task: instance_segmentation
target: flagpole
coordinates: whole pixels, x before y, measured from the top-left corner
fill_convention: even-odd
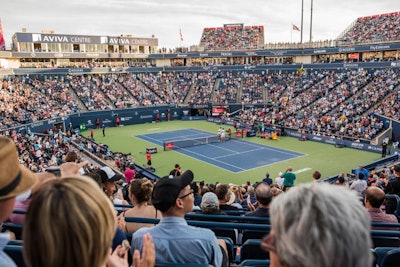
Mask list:
[[[304,6],[304,0],[302,0],[301,15],[301,28],[300,37],[301,35],[300,39],[300,43],[303,43],[303,22]]]

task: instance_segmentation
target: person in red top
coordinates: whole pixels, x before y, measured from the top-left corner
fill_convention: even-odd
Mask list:
[[[146,155],[147,163],[147,169],[152,169],[152,160],[151,162],[152,157],[150,152],[148,151]]]
[[[116,127],[119,127],[120,123],[120,119],[117,115],[116,120]]]
[[[93,129],[90,129],[90,135],[91,139],[94,139],[94,133]]]

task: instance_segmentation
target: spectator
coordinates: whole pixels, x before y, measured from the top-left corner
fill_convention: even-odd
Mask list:
[[[281,189],[283,189],[284,178],[283,177],[282,178],[283,174],[284,173],[280,172],[278,173],[278,177],[275,178],[275,182],[277,186]]]
[[[124,172],[125,180],[128,184],[129,183],[133,180],[135,179],[135,174],[136,176],[135,170],[135,166],[132,162],[131,164],[129,164],[127,168],[126,168]]]
[[[32,187],[31,192],[32,194],[36,191],[47,181],[53,179],[57,178],[54,174],[47,172],[44,173],[35,173],[38,182]],[[31,199],[31,197],[29,197],[26,199],[17,200],[14,206],[14,209],[20,210],[26,212],[29,206]],[[25,222],[26,214],[12,213],[9,218],[9,221],[13,223],[20,224],[24,224]]]
[[[269,216],[269,207],[271,203],[273,197],[270,186],[266,183],[264,182],[260,182],[262,183],[257,184],[255,188],[255,193],[257,204],[257,208],[256,208],[251,204],[249,196],[248,199],[247,204],[251,212],[246,213],[244,216],[270,217]]]
[[[201,203],[200,207],[201,205],[202,214],[225,215],[226,215],[226,213],[220,210],[219,205],[218,197],[212,192],[208,192],[204,194]]]
[[[9,138],[1,136],[0,139],[0,169],[2,170],[0,174],[0,222],[1,224],[7,220],[13,209],[17,196],[30,190],[31,187],[34,186],[37,180],[33,173],[19,163],[15,143]],[[0,233],[0,266],[8,266],[12,267],[16,266],[14,262],[3,251],[4,246],[7,244],[11,237],[10,233]],[[29,196],[26,193],[25,196]]]
[[[215,189],[215,193],[217,196],[219,201],[219,205],[221,210],[237,210],[239,209],[235,206],[230,205],[232,204],[235,198],[234,193],[233,195],[230,189],[228,184],[218,184]]]
[[[350,189],[355,191],[357,192],[359,197],[362,198],[362,197],[364,191],[368,186],[366,180],[364,180],[364,175],[363,173],[359,173],[355,181],[350,185]]]
[[[26,222],[23,235],[26,260],[29,266],[35,267],[44,266],[83,266],[103,266],[107,265],[114,266],[128,266],[127,258],[129,253],[122,246],[118,246],[113,253],[109,254],[111,242],[115,233],[116,223],[112,204],[104,195],[93,180],[82,177],[65,177],[61,179],[57,179],[47,182],[34,194],[26,216]],[[150,265],[154,262],[154,254],[144,254]]]
[[[321,173],[319,171],[315,170],[312,174],[312,175],[314,182],[318,182],[319,181],[321,177]]]
[[[268,184],[269,185],[271,185],[273,182],[271,178],[270,179],[270,175],[267,171],[265,178],[264,177],[262,181]]]
[[[399,196],[400,196],[400,164],[398,164],[393,167],[392,168],[391,170],[393,173],[394,178],[390,180],[389,181],[385,189],[385,193],[390,194],[395,194]],[[393,200],[389,199],[386,203],[386,211],[388,214],[392,214],[395,210],[397,205],[395,200]]]
[[[127,201],[123,199],[123,197],[121,189],[117,189],[116,182],[122,180],[123,176],[119,174],[116,174],[110,167],[106,166],[95,171],[100,175],[102,182],[102,186],[103,190],[110,200],[115,204],[119,205],[124,204],[122,205],[127,205],[128,203]]]
[[[365,196],[364,200],[365,206],[371,218],[372,223],[373,222],[398,223],[396,216],[392,214],[386,214],[381,208],[385,200],[385,194],[383,190],[375,186],[371,186],[366,189],[364,194]],[[387,228],[373,227],[373,229],[378,230],[395,230],[392,228]]]
[[[202,199],[201,190],[199,184],[196,182],[192,182],[190,186],[193,191],[194,195],[194,203],[195,209],[201,208],[200,207],[200,203],[201,205]]]
[[[180,176],[176,176],[171,178],[167,176],[158,180],[154,187],[152,195],[152,201],[155,208],[161,211],[163,217],[157,225],[151,228],[143,228],[134,233],[132,237],[132,249],[137,249],[142,250],[143,246],[142,238],[145,233],[150,233],[154,239],[156,254],[156,263],[207,263],[216,266],[227,266],[227,254],[225,250],[219,246],[217,239],[211,230],[189,226],[184,218],[185,214],[192,211],[194,202],[193,195],[190,185],[193,179],[193,174],[189,169]]]
[[[169,175],[176,176],[178,176],[182,174],[182,172],[181,168],[179,164],[175,164],[174,169],[170,171]]]
[[[366,180],[369,174],[368,170],[366,168],[365,169],[363,165],[360,165],[358,169],[355,170],[355,175],[358,177],[361,172],[363,175],[363,179]]]
[[[271,230],[269,235],[263,238],[261,247],[270,253],[271,266],[300,267],[318,266],[331,267],[361,267],[372,266],[373,257],[370,249],[372,245],[370,234],[370,218],[364,207],[354,194],[344,187],[338,187],[328,184],[311,184],[297,186],[276,198],[272,203],[270,211],[271,217]]]
[[[291,167],[290,166],[282,176],[283,180],[284,178],[283,185],[283,191],[287,191],[290,188],[294,186],[294,182],[296,178],[296,176]]]
[[[161,214],[151,203],[151,196],[153,189],[153,183],[146,178],[139,179],[133,180],[130,184],[128,188],[128,195],[133,207],[123,212],[120,216],[127,217],[138,217],[159,219],[162,218]],[[152,224],[129,222],[127,222],[125,226],[125,232],[130,233],[134,233],[139,229],[143,227],[148,227],[153,226]]]

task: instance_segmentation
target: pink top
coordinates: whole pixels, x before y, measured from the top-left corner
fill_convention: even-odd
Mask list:
[[[124,173],[125,177],[127,183],[130,183],[135,177],[135,171],[129,168],[127,168]]]

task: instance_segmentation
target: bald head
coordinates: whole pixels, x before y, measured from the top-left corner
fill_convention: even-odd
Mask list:
[[[385,197],[385,192],[381,189],[379,187],[371,186],[372,187],[368,187],[365,191],[365,197],[366,203],[367,205],[367,201],[371,207],[376,208],[380,208],[383,203],[384,203]]]
[[[255,191],[256,200],[258,201],[260,205],[267,206],[270,204],[273,196],[271,190],[270,186],[266,183],[265,182],[261,182],[256,186]]]

